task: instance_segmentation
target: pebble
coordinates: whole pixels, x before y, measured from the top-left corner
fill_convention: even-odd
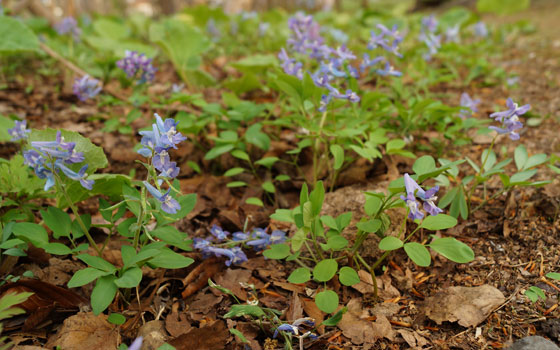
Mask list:
[[[517,341],[511,346],[506,350],[560,350],[560,348],[551,341],[539,336],[531,336],[529,337],[523,338]]]

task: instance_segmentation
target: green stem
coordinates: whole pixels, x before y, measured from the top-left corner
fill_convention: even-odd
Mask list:
[[[313,151],[313,184],[314,188],[317,182],[318,172],[318,156],[322,132],[327,115],[327,111],[323,112],[323,113],[320,121],[318,134],[315,143]]]
[[[362,264],[366,267],[370,274],[372,278],[372,281],[374,289],[374,300],[376,301],[378,298],[378,288],[375,273],[373,268],[362,258],[360,254],[356,253],[358,254],[355,255]]]
[[[96,243],[93,239],[85,225],[79,213],[77,208],[69,196],[66,190],[65,186],[62,185],[62,181],[59,175],[55,172],[53,172],[56,179],[55,183],[58,189],[63,195],[68,203],[69,206],[74,214],[75,218],[88,240],[90,244],[95,250],[100,257],[102,256],[102,252],[99,248]]]

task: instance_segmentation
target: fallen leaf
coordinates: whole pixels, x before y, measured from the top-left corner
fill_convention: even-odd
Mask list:
[[[410,347],[414,349],[420,349],[424,346],[429,344],[427,340],[415,331],[411,331],[406,329],[400,329],[396,331],[403,337],[403,338]]]
[[[115,326],[107,322],[107,316],[102,314],[97,316],[90,312],[88,313],[79,313],[66,319],[56,335],[50,338],[45,346],[51,349],[57,346],[65,350],[81,350],[85,349],[108,350],[113,350],[117,348],[119,335],[118,330]]]
[[[191,323],[187,318],[186,313],[178,311],[178,303],[175,303],[172,307],[172,312],[168,314],[165,320],[165,327],[168,333],[173,337],[177,337],[187,332],[192,328]]]
[[[368,343],[373,344],[379,339],[384,337],[390,340],[394,340],[394,332],[388,319],[382,314],[376,315],[376,320],[373,322],[368,320],[369,315],[368,311],[363,309],[361,303],[361,299],[353,299],[347,304],[348,310],[343,316],[338,326],[346,337],[350,338],[352,342],[357,345]]]
[[[142,350],[155,350],[165,343],[168,337],[164,329],[164,325],[163,321],[159,320],[153,320],[148,322],[141,326],[138,332],[138,336],[143,336],[143,341]]]
[[[305,298],[302,298],[304,312],[310,317],[313,318],[315,323],[317,326],[317,331],[319,334],[323,334],[325,330],[325,326],[320,324],[323,322],[325,314],[318,308],[314,300]]]
[[[290,322],[303,317],[303,307],[300,298],[297,293],[293,292],[290,300],[288,309],[286,312],[286,319]]]
[[[458,321],[459,325],[466,327],[476,326],[486,319],[491,312],[505,301],[503,293],[494,287],[489,285],[484,285],[476,287],[451,287],[446,290],[426,299],[424,309],[424,314],[437,323],[440,324],[445,321],[454,322]]]
[[[220,320],[216,320],[209,323],[205,326],[201,328],[195,328],[173,340],[169,341],[168,343],[176,348],[176,350],[209,350],[224,349],[226,345],[229,334],[224,322]]]

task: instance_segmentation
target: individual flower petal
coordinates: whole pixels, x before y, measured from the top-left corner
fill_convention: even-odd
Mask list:
[[[14,141],[27,139],[29,133],[31,133],[31,130],[27,129],[27,123],[26,119],[21,121],[15,121],[15,125],[14,127],[7,130],[9,135],[12,137],[11,141]]]

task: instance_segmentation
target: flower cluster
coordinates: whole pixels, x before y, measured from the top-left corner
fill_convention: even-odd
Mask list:
[[[68,164],[73,164],[83,162],[85,158],[82,152],[77,152],[75,148],[76,144],[73,142],[66,142],[58,130],[55,141],[39,141],[31,142],[32,149],[24,151],[25,164],[33,168],[36,174],[39,178],[47,180],[44,187],[45,192],[55,185],[55,174],[60,170],[69,178],[79,182],[86,189],[91,190],[94,183],[94,180],[87,180],[88,175],[86,171],[89,165],[85,164],[77,173],[66,166]]]
[[[97,80],[89,77],[89,75],[84,75],[82,78],[76,79],[73,85],[73,93],[77,96],[80,101],[84,101],[88,99],[96,96],[101,90],[100,82]]]
[[[71,34],[74,40],[77,41],[80,39],[81,34],[81,30],[78,26],[77,22],[74,18],[69,16],[64,18],[54,26],[56,31],[59,35],[70,34]]]
[[[441,35],[435,35],[439,23],[433,14],[428,17],[424,17],[421,22],[421,32],[418,38],[425,43],[428,48],[428,52],[423,55],[424,59],[430,60],[433,55],[437,53],[438,50],[441,46]]]
[[[166,178],[174,178],[179,174],[179,169],[176,162],[170,161],[169,150],[172,148],[177,149],[177,144],[187,139],[181,133],[177,131],[176,126],[178,124],[174,119],[168,118],[165,121],[155,112],[156,123],[152,124],[152,131],[141,131],[142,138],[141,140],[142,148],[138,150],[138,153],[146,157],[152,158],[152,165],[161,173],[158,175]]]
[[[228,267],[232,264],[240,264],[247,261],[247,256],[239,245],[245,245],[251,247],[256,251],[264,250],[268,246],[272,244],[277,244],[285,242],[287,234],[283,231],[275,230],[269,235],[264,229],[258,228],[254,229],[251,233],[237,232],[231,234],[217,225],[213,225],[210,230],[211,236],[205,239],[201,238],[194,238],[194,243],[193,247],[201,251],[204,257],[214,256],[227,258],[225,263]]]
[[[31,131],[32,130],[27,129],[27,122],[28,121],[25,120],[21,121],[15,121],[15,125],[14,127],[7,130],[9,135],[12,137],[11,141],[14,141],[27,139],[28,135]]]
[[[143,147],[137,151],[138,153],[151,159],[152,164],[155,169],[159,171],[158,177],[167,178],[174,178],[179,174],[179,169],[176,162],[170,160],[169,150],[172,148],[177,149],[177,144],[187,139],[176,129],[177,122],[169,117],[164,122],[159,115],[155,112],[156,123],[152,124],[152,130],[139,132],[142,136],[141,143]],[[170,189],[164,194],[147,182],[143,182],[145,186],[152,195],[161,203],[163,211],[173,214],[177,212],[180,208],[179,204],[170,194]],[[158,180],[158,185],[162,182]]]
[[[463,107],[467,107],[462,109],[461,108],[459,116],[463,119],[471,117],[473,113],[479,112],[478,111],[478,107],[477,107],[481,100],[477,99],[473,100],[468,93],[463,93],[460,98],[460,106]]]
[[[402,74],[396,71],[383,56],[378,57],[372,60],[365,54],[358,70],[351,62],[358,57],[344,45],[334,48],[325,44],[324,38],[320,35],[321,29],[318,23],[313,20],[312,16],[307,16],[300,13],[289,19],[289,27],[292,33],[288,41],[288,47],[293,53],[302,54],[317,61],[318,69],[313,73],[309,73],[316,86],[328,89],[328,93],[323,95],[320,102],[319,111],[324,113],[332,99],[344,99],[354,103],[360,102],[360,98],[356,93],[349,89],[342,93],[334,86],[337,79],[359,78],[368,68],[385,61],[385,68],[375,70],[378,74],[398,76]],[[398,51],[398,46],[404,38],[399,34],[396,25],[391,30],[380,24],[376,27],[380,30],[380,34],[373,33],[368,48],[373,49],[379,46],[401,58],[402,56]],[[283,48],[278,56],[281,62],[281,66],[285,73],[303,79],[304,72],[302,63],[289,56],[287,51]]]
[[[523,126],[518,117],[529,111],[531,107],[529,104],[519,107],[517,103],[514,103],[512,99],[508,97],[506,104],[508,110],[500,112],[496,112],[490,115],[490,117],[501,123],[501,127],[491,126],[489,128],[501,134],[508,134],[511,140],[518,140],[520,137],[516,130],[521,129]]]
[[[424,210],[431,215],[436,215],[444,211],[438,207],[433,203],[438,199],[435,195],[439,189],[438,185],[426,191],[419,186],[406,172],[404,178],[404,182],[407,196],[401,196],[401,199],[404,200],[409,210],[409,218],[413,220],[417,219],[421,219],[424,217],[424,213],[420,211],[418,202],[416,198],[422,199]]]
[[[140,77],[139,83],[149,82],[153,80],[155,76],[155,72],[158,70],[152,65],[152,59],[147,57],[145,54],[139,54],[138,52],[126,50],[125,53],[125,57],[118,61],[117,61],[116,65],[125,72],[128,78],[133,78],[139,73]]]
[[[291,324],[282,324],[276,329],[274,333],[273,338],[277,337],[280,331],[285,332],[291,333],[299,338],[305,338],[309,337],[312,338],[316,338],[317,336],[309,331],[307,331],[301,335],[299,334],[302,329],[304,325],[310,327],[314,327],[315,325],[314,319],[309,317],[304,317],[306,318],[301,318],[296,320]]]

